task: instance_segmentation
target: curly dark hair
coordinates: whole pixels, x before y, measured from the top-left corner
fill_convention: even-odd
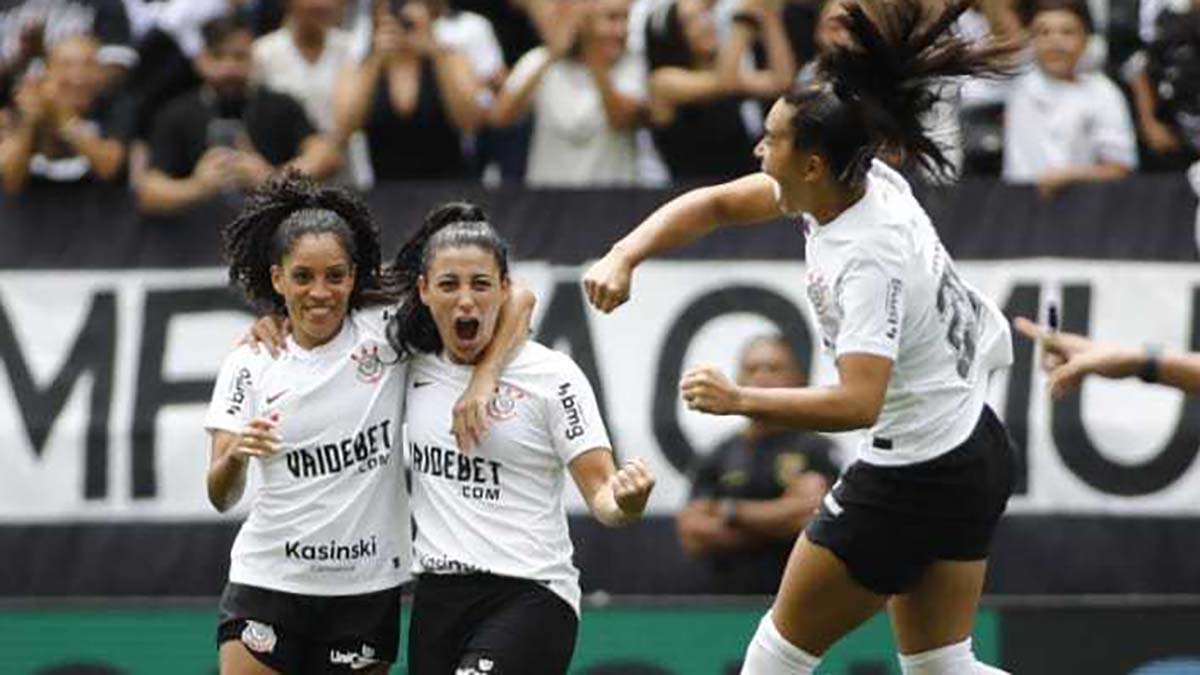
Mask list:
[[[817,81],[788,94],[784,100],[797,108],[792,121],[795,145],[815,149],[826,158],[835,177],[845,185],[861,182],[877,149],[897,150],[933,173],[946,175],[953,166],[925,127],[923,117],[939,99],[939,90],[949,78],[964,76],[1001,76],[1013,73],[1018,45],[992,42],[973,43],[952,35],[951,26],[973,4],[973,0],[954,0],[943,6],[923,0],[847,0],[845,16],[839,17],[851,37],[848,44],[834,46],[819,57]]]
[[[478,247],[494,255],[502,280],[509,276],[509,245],[488,222],[486,213],[480,206],[467,202],[450,202],[435,208],[428,214],[420,228],[414,232],[397,253],[387,273],[387,286],[398,298],[398,306],[388,323],[387,334],[390,345],[404,359],[419,353],[438,353],[444,346],[429,308],[420,300],[418,283],[420,276],[426,273],[435,252],[443,248]]]
[[[271,266],[280,264],[297,240],[304,235],[329,233],[338,237],[355,268],[354,286],[349,299],[350,309],[387,302],[392,298],[381,287],[381,251],[379,231],[364,202],[348,190],[323,186],[296,171],[289,171],[274,178],[248,196],[240,213],[221,230],[223,256],[229,266],[229,280],[240,288],[250,303],[259,309],[283,315],[286,311],[284,299],[274,290],[271,279]]]

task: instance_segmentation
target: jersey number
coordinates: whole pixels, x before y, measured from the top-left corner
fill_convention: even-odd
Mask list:
[[[947,328],[946,339],[956,357],[956,370],[961,378],[967,379],[972,365],[975,359],[978,339],[979,319],[982,304],[972,291],[963,283],[951,266],[947,263],[939,281],[937,296],[937,310]]]

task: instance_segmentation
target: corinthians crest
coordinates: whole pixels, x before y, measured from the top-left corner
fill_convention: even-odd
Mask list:
[[[497,387],[496,394],[487,407],[487,413],[490,418],[500,422],[510,419],[516,415],[518,401],[525,398],[527,394],[522,390],[511,385],[501,383]]]
[[[363,345],[356,352],[351,354],[351,358],[357,363],[357,369],[356,376],[359,381],[370,384],[378,382],[384,374],[384,363],[379,354],[379,347]]]

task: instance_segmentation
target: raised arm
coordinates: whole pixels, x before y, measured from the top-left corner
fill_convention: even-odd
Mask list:
[[[758,223],[779,217],[782,213],[777,201],[774,180],[764,174],[754,174],[724,184],[692,190],[672,200],[654,212],[629,234],[615,244],[605,256],[588,270],[583,279],[584,289],[590,302],[600,311],[610,312],[628,300],[633,270],[647,258],[681,247],[698,239],[725,225]]]
[[[250,457],[268,457],[279,451],[279,440],[274,431],[275,425],[272,420],[260,417],[251,420],[243,430],[237,433],[224,430],[210,430],[211,441],[210,460],[206,481],[208,498],[218,512],[224,512],[236,505],[241,498],[245,488],[246,468]]]
[[[635,458],[629,461],[620,469],[616,468],[612,452],[610,448],[593,448],[576,457],[569,466],[573,478],[592,514],[598,522],[608,527],[620,527],[636,521],[641,517],[655,482],[654,478],[643,460]]]

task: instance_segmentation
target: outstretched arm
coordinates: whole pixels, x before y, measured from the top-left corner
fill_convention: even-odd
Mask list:
[[[654,212],[629,234],[615,244],[605,256],[591,267],[583,278],[584,289],[590,302],[602,312],[610,312],[628,299],[633,270],[645,259],[688,244],[726,225],[759,223],[780,216],[782,212],[777,202],[774,180],[764,174],[753,174],[724,184],[692,190],[672,200]]]
[[[1023,318],[1016,318],[1015,327],[1021,334],[1040,343],[1045,351],[1043,366],[1048,373],[1052,396],[1059,398],[1080,385],[1085,377],[1093,374],[1112,379],[1150,375],[1158,383],[1192,394],[1200,393],[1200,353],[1175,353],[1153,354],[1145,350],[1098,343],[1083,336],[1071,333],[1050,332]]]
[[[828,432],[861,429],[873,426],[881,412],[892,369],[892,361],[886,357],[870,354],[850,353],[838,358],[839,383],[830,386],[795,388],[759,388],[738,386],[715,367],[705,366],[688,371],[681,383],[682,397],[690,409],[712,414],[738,414],[794,428]]]

